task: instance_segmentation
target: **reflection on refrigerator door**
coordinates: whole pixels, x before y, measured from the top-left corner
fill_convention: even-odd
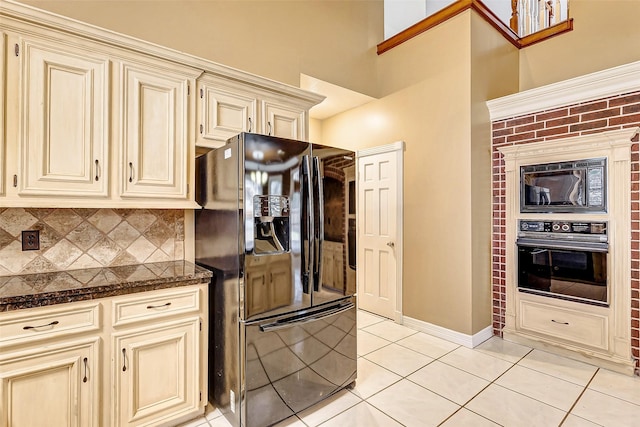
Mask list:
[[[354,303],[346,299],[342,304],[297,316],[280,318],[266,322],[258,322],[245,325],[245,377],[246,385],[243,416],[243,425],[249,427],[268,426],[303,410],[352,383],[356,376],[356,311]]]

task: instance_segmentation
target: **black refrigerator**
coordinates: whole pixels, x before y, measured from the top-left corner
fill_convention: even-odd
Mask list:
[[[242,132],[223,146],[196,158],[196,199],[201,207],[195,214],[195,261],[214,273],[210,290],[209,365],[209,398],[234,426],[256,427],[272,425],[355,383],[357,362],[356,341],[356,308],[354,291],[347,285],[349,273],[355,275],[355,263],[349,255],[355,253],[353,205],[345,196],[356,185],[347,179],[355,164],[354,152],[305,142]],[[331,256],[326,256],[325,245],[331,245]]]

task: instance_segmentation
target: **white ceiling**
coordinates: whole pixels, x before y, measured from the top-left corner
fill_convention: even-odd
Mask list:
[[[326,96],[324,101],[317,105],[311,108],[309,113],[311,118],[323,120],[337,114],[365,104],[375,99],[369,96],[330,83],[301,73],[300,78],[300,88]]]

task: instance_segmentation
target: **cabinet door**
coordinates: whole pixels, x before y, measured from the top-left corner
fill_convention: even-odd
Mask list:
[[[305,122],[305,111],[300,108],[285,105],[269,100],[264,100],[262,107],[263,121],[261,133],[269,135],[298,140],[306,140]]]
[[[116,363],[113,367],[114,407],[112,424],[117,426],[130,425],[154,425],[167,422],[198,409],[200,399],[199,338],[198,332],[200,319],[196,317],[177,322],[157,324],[152,328],[134,330],[114,335],[112,360]]]
[[[82,427],[99,425],[100,392],[98,354],[98,339],[88,342],[81,342],[55,347],[51,346],[39,347],[37,351],[3,354],[0,360],[0,427],[58,426],[69,426]]]
[[[5,114],[4,110],[5,102],[5,86],[6,82],[5,73],[5,56],[6,34],[0,31],[0,196],[5,194],[5,179],[4,181],[5,171],[4,167],[6,152],[5,126],[4,121]]]
[[[224,145],[226,140],[244,131],[249,132],[256,132],[257,101],[255,97],[248,94],[227,91],[220,88],[202,83],[199,89],[200,101],[199,109],[200,113],[198,138],[196,142],[200,146],[215,148]]]
[[[108,183],[109,63],[108,59],[78,47],[68,48],[61,44],[51,45],[43,41],[21,39],[21,109],[23,121],[21,129],[20,165],[21,169],[19,188],[20,194],[74,196],[108,196]]]
[[[123,181],[122,186],[122,197],[167,198],[187,199],[188,151],[188,88],[193,80],[180,74],[175,74],[168,70],[123,63],[121,67],[122,107],[122,122],[123,152],[121,168]]]

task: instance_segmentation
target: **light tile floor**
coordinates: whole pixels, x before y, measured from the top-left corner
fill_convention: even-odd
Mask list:
[[[473,350],[402,326],[364,311],[358,311],[358,376],[354,390],[343,390],[330,398],[277,425],[277,427],[348,427],[438,426],[447,427],[530,426],[551,427],[555,426],[572,427],[608,426],[613,427],[640,427],[640,377],[630,377],[590,365],[502,340],[495,336]],[[205,415],[180,427],[226,427],[230,425],[219,410],[209,406]]]

